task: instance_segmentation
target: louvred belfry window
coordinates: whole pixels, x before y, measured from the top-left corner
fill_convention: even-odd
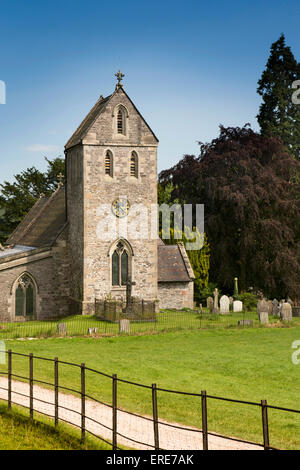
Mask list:
[[[138,175],[138,157],[136,153],[137,152],[132,152],[131,156],[130,165],[130,175],[136,177],[137,179]]]
[[[117,129],[119,134],[124,134],[124,115],[121,109],[118,110],[117,121]]]
[[[110,151],[107,151],[105,158],[105,174],[111,176],[112,178],[113,174],[113,157]]]

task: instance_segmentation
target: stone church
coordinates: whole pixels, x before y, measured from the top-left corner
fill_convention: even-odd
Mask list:
[[[142,205],[149,210],[157,205],[157,154],[158,140],[125,91],[121,82],[124,75],[117,73],[118,82],[114,92],[105,98],[101,96],[65,146],[65,184],[60,183],[58,188],[49,198],[42,195],[13,233],[3,248],[0,244],[0,321],[22,321],[32,319],[48,319],[74,314],[95,314],[95,300],[109,297],[125,301],[127,280],[132,280],[132,297],[149,301],[154,301],[162,308],[176,308],[193,307],[193,283],[194,275],[183,245],[166,245],[157,236],[140,239],[101,232],[101,207],[109,208],[111,220],[120,223],[126,219],[130,222],[131,210],[134,205]],[[150,217],[146,222],[150,233]]]

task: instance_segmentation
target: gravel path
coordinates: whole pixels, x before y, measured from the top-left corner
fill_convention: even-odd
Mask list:
[[[128,447],[145,450],[151,449],[154,444],[153,431],[153,423],[146,417],[139,417],[129,414],[122,410],[118,410],[117,422],[118,432],[127,437],[118,436],[118,443]],[[159,424],[160,448],[171,450],[191,450],[202,449],[202,433],[168,427],[166,421],[161,420],[164,424]],[[110,406],[100,404],[89,399],[86,399],[86,429],[108,440],[112,441],[112,433],[108,428],[112,428],[112,411]],[[81,411],[81,401],[79,397],[59,392],[59,418],[63,419],[75,425],[80,426],[81,422],[80,409]],[[34,384],[34,410],[39,411],[54,417],[54,391],[49,390]],[[215,436],[208,436],[208,445],[210,450],[261,450],[262,448],[257,446],[237,442]],[[29,407],[29,398],[13,392],[18,392],[25,395],[29,395],[29,385],[25,383],[17,381],[12,381],[12,401],[18,404]],[[7,390],[7,377],[0,377],[0,398],[7,400],[8,395]],[[147,442],[148,446],[131,442],[128,437],[137,441]],[[51,404],[43,403],[43,401],[49,402]],[[102,423],[100,424],[96,423],[92,420]]]

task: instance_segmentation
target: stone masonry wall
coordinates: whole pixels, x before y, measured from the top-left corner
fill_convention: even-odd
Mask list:
[[[83,182],[72,183],[69,174],[72,174],[73,157],[68,150],[68,201],[70,228],[70,245],[73,237],[72,258],[77,264],[75,270],[80,270],[83,275],[82,286],[83,313],[94,313],[95,298],[100,298],[110,294],[114,297],[125,297],[126,293],[125,288],[114,288],[111,284],[111,262],[109,254],[111,245],[119,237],[115,234],[108,236],[103,234],[104,225],[103,218],[109,214],[111,218],[111,224],[121,221],[111,213],[111,203],[119,197],[127,197],[133,214],[134,204],[143,204],[150,211],[151,205],[157,203],[157,141],[121,88],[111,99],[88,132],[83,142],[83,166],[80,174]],[[132,279],[136,282],[131,295],[148,300],[157,299],[157,240],[145,239],[135,240],[128,234],[124,236],[133,248],[132,269]],[[126,120],[126,137],[116,133],[116,107],[120,104],[124,105],[129,114]],[[138,179],[130,175],[130,158],[133,150],[138,154]],[[113,177],[105,174],[105,156],[108,149],[113,154]],[[150,238],[150,217],[142,222],[147,227]],[[83,216],[83,233],[80,223],[73,220]],[[107,206],[106,214],[100,212],[103,204]],[[127,218],[129,225],[133,220],[130,212]],[[73,296],[78,297],[73,285],[72,290]],[[81,238],[75,244],[75,237]],[[76,195],[69,195],[75,191]],[[81,243],[83,251],[82,259]]]
[[[51,318],[63,316],[68,314],[69,278],[69,274],[70,268],[68,260],[65,233],[61,235],[51,250],[44,255],[48,257],[30,263],[24,257],[24,264],[6,269],[0,271],[0,283],[1,287],[0,294],[0,321],[15,321],[14,310],[14,286],[18,278],[24,273],[29,273],[33,278],[37,285],[36,308],[36,318],[41,320]]]
[[[158,292],[159,304],[160,308],[173,309],[194,308],[194,285],[193,281],[190,282],[159,282],[158,287]]]

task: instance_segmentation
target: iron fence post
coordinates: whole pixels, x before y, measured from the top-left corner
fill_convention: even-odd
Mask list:
[[[30,418],[33,419],[33,379],[33,353],[29,354],[29,377],[30,395]]]
[[[202,412],[202,428],[203,446],[203,450],[208,450],[208,443],[207,424],[207,392],[204,390],[205,391],[201,391]]]
[[[113,377],[112,386],[113,386],[112,393],[112,420],[113,446],[113,450],[117,450],[117,375],[113,373]]]
[[[58,359],[59,358],[55,357],[54,361],[54,370],[55,388],[55,427],[56,425],[57,427],[59,418],[58,417],[58,382]]]
[[[267,401],[265,400],[261,400],[262,415],[263,433],[264,450],[269,450],[269,435],[268,416]]]
[[[158,419],[158,415],[157,396],[157,389],[156,384],[152,384],[152,398],[153,418],[154,438],[155,450],[159,450],[159,436]]]
[[[8,409],[11,409],[11,403],[12,377],[12,350],[8,350]]]
[[[85,439],[85,365],[83,362],[81,365],[81,441],[83,442]]]

